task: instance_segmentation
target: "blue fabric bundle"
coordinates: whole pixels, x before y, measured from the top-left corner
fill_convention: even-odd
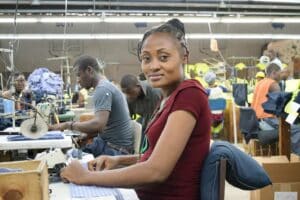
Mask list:
[[[267,101],[262,104],[262,106],[265,112],[276,115],[277,116],[281,116],[285,117],[284,112],[285,105],[289,102],[292,96],[292,93],[288,92],[272,92],[267,94]]]
[[[20,172],[24,170],[17,168],[0,168],[0,174],[3,173],[9,173]]]
[[[219,173],[220,165],[220,159],[227,159],[226,170],[226,180],[232,185],[241,189],[246,190],[253,190],[261,188],[271,184],[271,180],[269,179],[268,175],[262,167],[252,158],[237,148],[233,145],[227,142],[221,141],[217,141],[219,142],[214,142],[208,155],[203,166],[201,177],[201,185],[200,187],[201,199],[206,200],[219,200],[219,192],[220,184],[219,186],[220,172]]]
[[[10,141],[16,141],[33,140],[43,140],[60,139],[64,139],[63,133],[60,131],[50,131],[48,132],[40,138],[37,139],[33,139],[26,137],[22,135],[11,135],[7,136],[7,140]]]
[[[36,98],[36,102],[39,103],[44,95],[51,94],[55,95],[62,96],[63,92],[63,82],[62,78],[58,75],[50,71],[46,68],[38,68],[32,72],[28,78],[28,81],[29,87],[34,93]]]

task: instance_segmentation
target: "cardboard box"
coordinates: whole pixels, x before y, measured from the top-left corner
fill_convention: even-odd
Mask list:
[[[300,162],[300,156],[296,154],[292,153],[290,158],[290,162]]]
[[[255,159],[259,164],[263,166],[263,164],[268,164],[272,163],[270,164],[283,163],[289,163],[289,161],[287,157],[285,156],[256,156],[252,158]]]
[[[254,159],[258,161],[264,168],[272,181],[273,185],[268,186],[263,188],[259,190],[251,191],[250,196],[250,200],[288,200],[286,199],[293,200],[300,200],[300,162],[291,163],[285,156],[274,156],[270,157],[254,157]]]
[[[20,200],[18,199],[27,200],[49,200],[48,179],[48,169],[46,163],[42,161],[35,160],[33,161],[4,162],[0,163],[0,168],[19,169],[22,170],[18,172],[0,173],[0,199],[9,200],[7,199],[14,200]]]

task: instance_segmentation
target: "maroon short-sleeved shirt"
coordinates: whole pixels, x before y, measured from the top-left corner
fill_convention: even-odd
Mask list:
[[[202,166],[204,160],[209,151],[210,133],[210,112],[206,93],[202,87],[197,81],[191,80],[185,80],[180,85],[170,96],[166,102],[164,108],[149,125],[146,134],[148,141],[148,148],[142,156],[141,163],[149,158],[160,136],[170,114],[171,113],[178,110],[184,110],[190,112],[195,117],[197,121],[192,133],[184,150],[171,174],[164,183],[157,185],[144,187],[136,190],[138,195],[141,200],[198,200],[200,197],[199,190],[200,173]]]

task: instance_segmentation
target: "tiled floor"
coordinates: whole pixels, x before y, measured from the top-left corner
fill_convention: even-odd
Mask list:
[[[250,193],[249,191],[241,190],[237,188],[232,186],[226,182],[225,189],[225,200],[249,200],[250,198]]]

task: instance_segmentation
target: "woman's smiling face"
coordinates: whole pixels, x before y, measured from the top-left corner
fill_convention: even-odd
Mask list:
[[[177,39],[173,37],[170,33],[164,33],[158,32],[150,35],[144,42],[142,47],[140,56],[141,62],[142,70],[147,78],[152,87],[161,88],[165,88],[172,87],[177,84],[181,82],[184,78],[183,66],[187,63],[187,56],[184,55],[182,47]]]

